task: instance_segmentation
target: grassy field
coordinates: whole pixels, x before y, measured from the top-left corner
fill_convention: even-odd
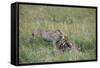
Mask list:
[[[96,10],[92,8],[80,8],[64,7],[60,7],[42,6],[24,5],[20,5],[19,8],[19,42],[19,62],[20,64],[27,63],[36,63],[45,62],[68,61],[86,60],[92,60],[96,59]],[[53,51],[52,45],[50,44],[46,41],[41,38],[37,38],[33,39],[32,35],[32,31],[37,28],[42,29],[55,30],[59,29],[63,31],[64,32],[67,37],[68,35],[69,40],[74,41],[80,46],[81,50],[79,52],[67,51],[63,53],[58,51],[57,50],[57,54],[54,54]]]

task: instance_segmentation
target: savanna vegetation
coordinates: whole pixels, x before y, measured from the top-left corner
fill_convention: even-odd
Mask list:
[[[19,8],[19,62],[20,64],[27,63],[34,63],[47,62],[51,62],[68,61],[85,60],[92,60],[96,59],[96,9],[92,8],[84,8],[66,7],[58,7],[46,6],[28,5],[20,5]],[[80,46],[81,50],[77,52],[71,51],[67,51],[63,53],[58,51],[57,54],[54,54],[53,51],[52,44],[50,44],[46,41],[41,38],[37,38],[33,39],[32,35],[32,31],[37,28],[38,29],[42,29],[55,30],[59,29],[64,32],[65,35],[69,37],[67,38],[71,41],[74,41]]]

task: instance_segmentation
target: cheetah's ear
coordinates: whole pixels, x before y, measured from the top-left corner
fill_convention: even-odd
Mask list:
[[[64,39],[68,40],[68,36],[64,36]]]
[[[58,29],[58,30],[55,31],[58,32],[63,35],[64,35],[64,32]]]

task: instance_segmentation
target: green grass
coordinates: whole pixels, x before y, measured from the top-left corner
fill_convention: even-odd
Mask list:
[[[47,62],[64,61],[68,61],[85,60],[92,60],[96,59],[96,10],[92,8],[81,8],[63,7],[58,7],[42,6],[24,5],[20,5],[19,8],[19,62],[20,64],[27,63],[34,63]],[[64,35],[68,36],[69,40],[74,41],[80,46],[81,50],[82,51],[77,52],[71,51],[67,51],[63,53],[58,50],[55,55],[54,51],[53,53],[53,49],[52,44],[46,41],[41,38],[37,38],[33,39],[32,35],[32,31],[37,28],[51,30],[55,30],[59,29],[61,30],[66,34]]]

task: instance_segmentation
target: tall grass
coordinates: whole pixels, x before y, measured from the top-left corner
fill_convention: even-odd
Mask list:
[[[64,61],[68,61],[85,60],[91,60],[96,59],[96,19],[95,14],[96,16],[96,10],[92,8],[83,8],[65,7],[59,7],[45,6],[27,5],[20,5],[19,8],[19,62],[20,64],[27,63],[34,63],[47,62]],[[63,53],[58,50],[56,54],[54,54],[52,44],[46,41],[41,38],[35,38],[33,39],[32,35],[32,31],[37,28],[42,29],[55,30],[59,29],[63,31],[66,36],[68,36],[68,39],[72,41],[74,41],[80,46],[81,50],[82,51],[77,52],[69,51],[67,51]]]

